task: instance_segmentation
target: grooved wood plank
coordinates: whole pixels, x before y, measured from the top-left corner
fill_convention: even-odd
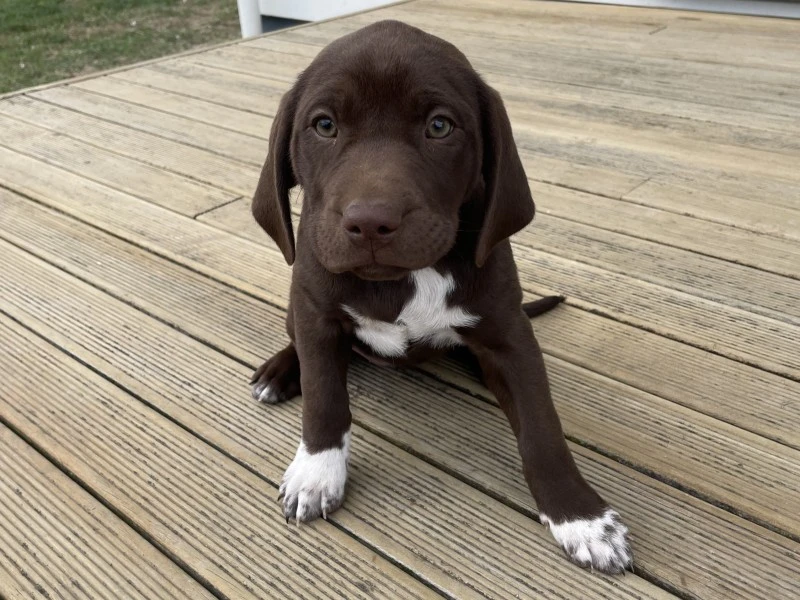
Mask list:
[[[518,85],[516,79],[489,72],[489,81],[503,93],[522,148],[540,152],[566,152],[571,146],[565,144],[571,134],[615,143],[596,152],[607,163],[610,156],[618,155],[614,168],[638,166],[643,176],[658,174],[687,187],[711,180],[716,186],[723,185],[726,178],[734,180],[735,185],[728,184],[723,214],[730,208],[763,220],[764,226],[755,230],[791,236],[800,217],[800,183],[770,181],[764,178],[765,170],[792,177],[796,172],[794,165],[797,153],[796,136],[782,137],[781,133],[739,128],[720,133],[721,125],[705,125],[697,121],[680,135],[675,134],[687,121],[684,114],[676,120],[660,123],[657,115],[641,111],[641,120],[632,122],[630,116],[638,112],[626,104],[613,114],[608,114],[621,99],[607,99],[603,105],[584,91],[582,97],[571,97],[556,103],[549,92],[531,91]],[[194,68],[200,61],[220,68],[239,69],[240,74],[216,70],[216,78],[238,87],[240,79],[245,79],[249,91],[256,92],[251,58],[243,55],[236,47],[174,61],[174,67]],[[293,64],[287,64],[285,59],[266,66],[263,72],[267,77],[282,77],[288,84],[307,63],[307,57],[298,56]],[[775,208],[757,217],[753,202],[740,194],[758,194],[760,202],[772,204]],[[536,178],[540,164],[532,156],[526,163],[529,173]],[[702,155],[694,155],[698,136],[704,140]],[[789,155],[777,157],[772,150],[783,148]],[[586,156],[586,144],[581,144],[574,150]],[[635,136],[629,134],[633,128],[639,133]],[[697,165],[707,163],[703,170]],[[750,173],[739,173],[749,168]]]
[[[227,72],[205,66],[197,61],[191,62],[173,61],[158,64],[158,72],[151,69],[138,69],[111,76],[142,85],[151,86],[164,91],[183,93],[190,97],[204,101],[222,102],[227,108],[236,107],[245,108],[263,115],[273,115],[280,96],[288,90],[290,81],[297,75],[304,64],[297,63],[297,69],[283,69],[284,82],[243,73]],[[539,178],[562,182],[567,185],[588,186],[590,190],[615,196],[620,196],[645,180],[640,176],[627,175],[623,172],[614,173],[556,158],[542,156],[534,152],[530,152],[523,158],[527,165],[535,164],[535,169],[528,167]],[[270,77],[272,72],[267,69],[265,73]],[[295,74],[290,78],[289,72]]]
[[[769,131],[774,133],[797,132],[800,128],[795,119],[777,115],[755,114],[749,111],[727,107],[724,112],[715,107],[684,100],[643,95],[619,89],[587,86],[582,80],[554,81],[546,79],[537,79],[535,83],[525,88],[524,93],[535,95],[545,94],[550,97],[592,103],[612,108],[621,106],[657,115],[667,115],[700,122],[734,126],[745,132]],[[320,51],[322,42],[294,41],[282,39],[279,34],[247,41],[241,44],[201,55],[202,61],[223,65],[215,57],[246,57],[245,51],[249,51],[256,64],[273,65],[282,61],[294,64],[303,64],[298,57],[304,57],[306,64]],[[464,50],[473,64],[479,67],[482,72],[492,72],[496,82],[502,83],[502,77],[492,68],[497,62],[489,62],[495,55],[483,52],[473,52],[467,46]],[[285,72],[281,67],[272,71],[275,78],[283,77]],[[591,44],[595,43],[599,37],[593,27]],[[235,69],[235,59],[226,65],[228,69]],[[432,22],[425,25],[426,30],[433,26]],[[496,47],[503,42],[495,40]],[[262,51],[253,56],[255,50]],[[555,66],[559,60],[553,60]]]
[[[299,403],[290,403],[269,409],[248,399],[247,382],[251,369],[225,356],[6,243],[0,242],[2,263],[9,266],[3,282],[0,309],[55,342],[138,397],[233,456],[270,481],[277,481],[292,455],[299,433]],[[666,598],[671,596],[635,576],[621,579],[599,578],[568,563],[541,525],[355,426],[351,484],[347,508],[331,517],[341,527],[386,553],[445,593],[476,598],[479,592],[497,598],[521,596],[571,598],[576,584],[587,598]],[[239,475],[225,489],[213,488],[220,500],[191,501],[191,493],[183,501],[216,526],[205,535],[228,537],[233,524],[224,518],[234,510],[225,491],[253,505],[242,517],[248,522],[256,520],[282,542],[305,539],[284,523],[275,503],[271,517],[252,510],[268,501],[265,491],[238,485]],[[402,591],[400,573],[386,573],[376,585],[383,587],[397,580],[396,594],[414,593],[414,587]],[[351,586],[352,596],[384,597],[382,591]],[[279,568],[289,577],[303,577],[304,570],[287,564]],[[323,521],[305,529],[342,535]],[[192,472],[209,473],[212,469],[196,458]],[[133,416],[121,415],[116,422],[142,422]],[[17,377],[21,389],[33,385],[27,378]],[[49,376],[33,390],[54,385]],[[318,595],[331,597],[317,581]],[[152,484],[139,480],[136,487],[145,490]],[[286,548],[286,562],[298,559]],[[531,570],[533,560],[542,565],[541,571]],[[216,475],[210,481],[224,481],[224,474]],[[224,566],[235,572],[229,556]],[[94,453],[101,455],[108,450],[98,446]],[[173,470],[160,478],[179,476]],[[330,582],[331,590],[343,584]],[[149,410],[150,421],[158,418]]]
[[[798,394],[787,380],[645,331],[597,317],[583,315],[576,323],[583,325],[587,319],[593,324],[584,337],[581,329],[553,336],[545,347],[560,356],[568,356],[598,372],[653,392],[751,430],[797,445],[800,441],[794,424],[799,416]],[[40,164],[20,156],[0,151],[0,157],[10,171],[9,177],[14,186],[38,200],[121,237],[280,306],[284,305],[288,296],[289,269],[272,243],[251,224],[255,242],[235,238],[220,230],[195,222],[191,226],[177,216],[80,178],[70,178],[57,171],[51,173]],[[230,226],[238,235],[246,230],[241,219]],[[653,370],[653,364],[670,366],[661,372]],[[770,410],[760,411],[761,402],[768,403]],[[115,211],[107,211],[107,205],[114,205]]]
[[[220,593],[233,598],[266,598],[307,597],[324,599],[339,596],[358,598],[431,598],[437,595],[324,521],[301,532],[286,526],[273,499],[276,492],[274,487],[46,342],[3,316],[0,320],[0,339],[3,345],[17,350],[0,357],[0,368],[9,396],[0,399],[4,418],[59,461],[100,496],[210,582]],[[198,393],[194,401],[202,405],[202,390],[183,380],[163,364],[159,375],[171,379],[171,386],[188,386]],[[58,388],[59,402],[43,412],[39,400]],[[152,390],[153,380],[139,380],[139,387]]]
[[[107,187],[28,157],[0,147],[0,162],[4,166],[0,173],[0,183],[114,234],[144,246],[178,261],[187,260],[191,262],[192,268],[219,276],[223,281],[240,284],[243,289],[278,299],[287,297],[288,291],[281,279],[274,283],[268,281],[268,274],[290,273],[286,263],[262,244],[250,243],[249,257],[236,264],[235,276],[226,275],[230,245],[238,246],[241,242],[220,230],[194,221],[198,226],[186,229],[184,220],[174,221],[177,214]]]
[[[800,392],[796,384],[784,378],[618,322],[603,318],[589,312],[569,308],[541,316],[535,320],[536,329],[545,334],[542,345],[546,352],[651,393],[658,395],[764,436],[800,449],[800,434],[794,424],[800,421]],[[250,215],[249,201],[243,199],[201,215],[201,220],[258,243],[266,241],[266,235]],[[653,365],[662,365],[661,369],[654,371]],[[533,230],[534,236],[539,226],[535,224]]]
[[[730,201],[730,196],[704,189],[696,189],[664,180],[660,177],[656,177],[624,195],[624,199],[650,206],[683,214],[687,214],[719,223],[761,233],[779,236],[791,240],[796,244],[800,237],[800,212],[792,210],[782,210],[778,207],[772,206],[765,209],[759,202],[761,195],[756,195],[747,200]],[[792,202],[800,203],[800,195],[792,197]]]
[[[669,31],[679,31],[688,19],[702,17],[711,22],[709,15],[684,13],[685,17],[674,11],[644,11],[638,19],[630,15],[626,23],[621,15],[611,19],[612,13],[593,12],[595,17],[603,20],[602,35],[597,35],[597,26],[589,17],[593,9],[567,17],[552,10],[541,11],[527,3],[504,4],[491,0],[487,2],[417,2],[399,7],[404,13],[422,17],[436,16],[450,27],[465,33],[479,34],[494,39],[577,49],[591,48],[603,57],[626,52],[625,58],[633,56],[659,60],[680,58],[691,70],[715,65],[722,80],[740,71],[761,70],[755,77],[757,81],[771,81],[790,76],[798,71],[797,65],[790,60],[796,49],[794,35],[787,29],[773,29],[768,37],[749,30],[741,18],[738,27],[705,35],[695,33],[694,43],[679,45],[672,43]],[[729,52],[723,41],[731,41],[733,33],[737,34],[736,42]],[[528,26],[508,27],[509,22],[524,23]],[[749,45],[749,53],[741,46],[745,44]]]
[[[455,22],[442,15],[434,21],[438,6],[434,4],[427,15],[404,6],[390,7],[379,12],[363,14],[318,24],[312,28],[304,28],[282,32],[276,36],[283,40],[308,42],[323,45],[340,36],[382,18],[395,18],[445,36],[455,45],[496,57],[503,46],[516,48],[516,61],[498,62],[496,68],[513,75],[523,71],[528,78],[564,82],[578,81],[587,86],[606,88],[714,106],[753,111],[754,115],[762,114],[795,117],[800,111],[800,102],[790,96],[796,81],[796,73],[766,70],[754,67],[734,66],[643,56],[631,52],[605,51],[587,40],[585,44],[549,46],[537,45],[526,22],[504,19],[490,31],[504,30],[501,37],[486,32],[486,28],[478,22],[471,28],[460,21]]]
[[[639,280],[652,283],[791,324],[800,325],[800,282],[796,279],[781,276],[690,252],[576,223],[544,214],[515,238],[519,246],[543,251]]]
[[[601,228],[684,249],[795,278],[800,278],[800,245],[793,241],[687,216],[683,213],[692,212],[687,203],[681,213],[657,209],[630,202],[624,202],[565,188],[532,181],[530,185],[536,202],[539,215],[533,226],[535,231],[540,223],[542,214],[548,214]]]
[[[685,150],[699,138],[704,139],[704,153],[688,164],[694,165],[697,160],[719,162],[724,154],[735,156],[736,147],[781,154],[796,154],[800,146],[790,124],[782,131],[760,129],[752,126],[752,120],[742,119],[743,123],[725,123],[718,110],[696,105],[678,115],[664,114],[664,109],[673,109],[676,103],[632,94],[538,80],[533,86],[519,87],[519,77],[498,73],[487,60],[486,53],[478,52],[470,59],[501,93],[512,116],[512,123],[528,122],[537,128],[548,122],[554,123],[566,133],[584,131],[587,124],[597,129],[597,125],[614,124],[614,128],[605,128],[607,138],[611,132],[637,130],[636,140],[639,145],[648,138]],[[176,65],[202,65],[243,75],[251,79],[253,75],[286,81],[287,89],[309,62],[309,57],[304,55],[286,55],[244,46],[233,46],[174,60]]]
[[[525,290],[539,294],[556,291],[571,296],[570,301],[591,310],[600,311],[617,319],[721,354],[785,376],[800,377],[800,365],[795,342],[798,327],[663,287],[532,249],[521,250],[517,243],[517,260]],[[36,182],[46,177],[47,170],[41,174],[42,166],[12,155],[6,159],[9,185],[22,191],[38,186],[46,196],[51,195]],[[26,176],[11,176],[13,164],[21,171]],[[254,270],[253,276],[244,281],[259,281],[259,270]],[[46,188],[63,184],[49,180]],[[74,184],[85,186],[85,181]],[[282,264],[276,256],[275,263]],[[193,252],[202,252],[198,247]],[[89,202],[81,198],[79,202]]]
[[[264,80],[258,81],[254,77],[249,86],[238,80],[247,80],[243,77],[237,78],[236,87],[231,89],[225,73],[206,68],[198,73],[198,69],[182,69],[173,65],[160,65],[145,68],[135,69],[115,74],[111,77],[118,79],[217,103],[230,107],[235,107],[261,114],[269,114],[268,110],[274,110],[286,90],[285,82],[281,81],[268,82]]]
[[[321,48],[307,45],[308,53],[299,54],[288,54],[265,52],[257,48],[249,48],[236,46],[233,53],[208,52],[194,60],[188,62],[178,59],[171,63],[175,68],[198,67],[204,72],[217,73],[220,77],[225,75],[218,71],[229,72],[237,75],[243,75],[247,78],[257,77],[269,80],[274,83],[279,81],[286,82],[287,89],[293,84],[300,74],[308,65]],[[248,61],[252,67],[248,70],[244,68]]]
[[[562,159],[576,159],[609,168],[638,171],[643,176],[665,176],[675,183],[687,185],[710,178],[706,185],[723,187],[733,198],[756,196],[766,201],[800,207],[800,187],[793,164],[794,151],[790,156],[766,152],[757,160],[742,159],[733,149],[721,147],[723,155],[707,149],[708,143],[698,146],[691,136],[671,151],[668,157],[674,166],[664,165],[658,152],[664,149],[661,138],[655,138],[656,143],[643,146],[627,129],[599,123],[597,131],[606,136],[613,131],[618,132],[611,138],[599,138],[587,134],[580,125],[571,125],[570,119],[562,119],[550,126],[548,137],[538,130],[536,138],[520,140],[522,146],[530,150],[544,151]],[[320,45],[332,38],[369,22],[374,16],[362,15],[357,22],[345,19],[309,30],[286,32],[287,38]],[[523,65],[527,68],[535,68],[543,64],[553,64],[558,73],[564,73],[565,66],[586,62],[581,60],[566,61],[558,51],[548,59],[537,54],[521,61],[518,44],[507,50],[508,56],[499,61],[499,65]],[[495,55],[503,43],[493,39],[483,48],[475,38],[464,40],[449,34],[443,24],[434,32],[445,34],[474,56]],[[614,62],[597,66],[592,71],[602,77],[614,70]],[[761,112],[743,111],[745,125],[750,126]],[[485,66],[490,83],[496,83],[493,77],[504,75],[497,72],[498,66]],[[788,91],[770,90],[767,94],[770,102],[776,97],[793,95]],[[584,137],[578,144],[566,137],[564,128]],[[626,77],[626,81],[640,81],[648,78],[648,74],[637,73]],[[764,173],[780,173],[789,178],[781,181],[767,179]],[[515,79],[513,83],[522,95],[527,87],[516,85],[518,70],[505,74]],[[772,129],[781,131],[797,123],[795,118],[782,128],[780,123],[771,124]],[[580,73],[573,78],[573,82],[586,86],[586,73]],[[708,174],[695,168],[695,163],[709,163],[705,169],[715,166]],[[703,80],[691,84],[691,89],[699,89],[707,85],[703,74]],[[763,185],[771,189],[770,193],[759,193]],[[648,153],[635,152],[634,147],[647,149]],[[418,24],[430,29],[429,20]],[[734,78],[732,86],[741,87],[738,79]],[[715,95],[728,98],[726,94],[716,91]],[[762,137],[762,147],[770,137]],[[672,139],[667,129],[665,139]],[[540,127],[544,124],[537,120],[535,124]],[[725,112],[730,112],[726,102]],[[533,80],[528,87],[535,87]],[[674,77],[665,73],[662,77]]]
[[[183,144],[207,150],[211,149],[215,152],[245,162],[249,162],[259,165],[263,163],[266,146],[265,140],[219,128],[215,125],[203,124],[188,118],[173,116],[145,107],[96,95],[71,86],[65,86],[36,92],[33,97],[88,115],[125,126],[129,128],[167,138]]]
[[[77,83],[69,87],[89,91],[115,99],[158,110],[168,114],[181,116],[266,140],[272,120],[265,116],[184,95],[130,82],[113,76],[106,76]]]
[[[607,315],[626,323],[729,357],[783,376],[800,379],[800,356],[797,352],[797,341],[800,337],[800,327],[753,314],[743,310],[724,306],[692,295],[636,280],[634,278],[574,262],[559,256],[528,248],[523,251],[518,244],[514,244],[516,260],[524,290],[541,295],[556,292],[566,295],[572,304]]]
[[[77,275],[229,353],[255,365],[264,354],[278,350],[284,343],[282,313],[253,299],[174,266],[104,236],[85,226],[14,199],[2,205],[9,213],[8,224],[18,243]],[[350,379],[356,419],[423,454],[502,496],[524,510],[532,510],[532,502],[522,482],[509,429],[499,411],[488,411],[485,404],[424,379],[400,376],[360,365],[353,368]],[[715,585],[698,584],[705,577],[695,572],[707,554],[706,542],[692,534],[690,543],[680,532],[684,522],[705,523],[708,518],[724,533],[720,545],[737,554],[743,538],[758,530],[701,502],[691,501],[683,494],[586,451],[581,451],[580,464],[590,477],[628,517],[639,545],[636,550],[640,568],[683,588],[689,580],[693,593],[699,589],[716,590]],[[735,561],[723,557],[729,550],[718,550],[712,567],[726,586],[740,578]],[[436,363],[429,369],[485,396],[486,391]],[[777,537],[762,530],[767,538],[765,552],[753,550],[753,556],[772,556]],[[58,231],[58,248],[41,239],[44,231]],[[86,259],[95,254],[105,257],[100,265]],[[659,524],[652,521],[651,515],[669,514]],[[574,370],[568,369],[567,379],[579,379]],[[556,362],[556,374],[562,374],[563,366]]]
[[[800,213],[800,185],[795,168],[798,152],[795,148],[781,153],[711,141],[704,136],[680,134],[667,128],[658,130],[647,122],[653,120],[646,117],[639,127],[624,123],[616,124],[617,119],[602,116],[592,121],[554,115],[551,109],[532,110],[526,102],[507,101],[509,115],[515,127],[515,137],[519,147],[536,151],[547,150],[558,155],[581,157],[613,169],[625,170],[647,177],[664,177],[692,188],[698,181],[733,180],[737,188],[729,196],[745,200],[754,195],[771,209],[778,209],[797,218]],[[758,183],[782,191],[783,195],[763,193],[758,188]],[[780,143],[776,138],[771,143]]]
[[[528,21],[532,38],[541,43],[572,46],[585,46],[589,43],[595,48],[606,51],[635,51],[641,55],[660,58],[681,57],[685,60],[739,66],[766,67],[765,71],[780,70],[797,71],[799,66],[791,60],[795,40],[789,19],[775,27],[772,19],[750,17],[726,20],[727,15],[694,12],[666,11],[626,7],[621,12],[605,11],[610,7],[579,6],[571,13],[556,5],[539,6],[535,3],[501,3],[481,0],[462,2],[417,2],[404,7],[407,11],[425,14],[433,12],[453,23],[468,22],[470,26],[483,25],[487,34],[504,39],[504,29],[497,26],[496,20]],[[603,35],[597,35],[598,25],[602,27]]]
[[[167,599],[213,599],[210,593],[87,492],[82,489],[9,429],[0,424],[0,522],[0,594],[12,600],[34,597],[69,597]],[[9,345],[7,351],[24,356],[16,346]]]
[[[797,492],[800,488],[800,454],[659,399],[596,376],[556,359],[548,362],[555,395],[569,398],[569,402],[559,402],[561,415],[567,431],[591,444],[675,480],[766,522],[770,522],[790,532],[800,532],[793,507],[799,508]],[[405,375],[390,373],[380,375],[381,382],[393,381],[396,388]],[[180,305],[186,306],[185,301],[162,314],[181,313]],[[260,319],[257,311],[251,310],[252,315],[244,323],[251,323]],[[34,305],[46,307],[49,301],[38,297]],[[229,343],[226,349],[236,355],[235,344]],[[244,312],[241,308],[235,313],[239,319]],[[70,313],[76,313],[78,309],[70,307]],[[258,339],[271,337],[269,332]],[[29,310],[20,305],[16,310]],[[207,301],[202,308],[209,310]]]
[[[71,172],[129,193],[134,193],[155,203],[187,215],[192,215],[206,211],[236,198],[237,194],[218,189],[134,160],[129,159],[38,126],[0,115],[0,128],[3,132],[0,145],[65,169]]]
[[[800,544],[732,513],[799,538],[800,396],[796,351],[798,238],[800,209],[796,29],[779,20],[554,3],[489,0],[419,1],[133,70],[105,85],[72,86],[0,102],[0,126],[15,151],[0,148],[0,183],[92,224],[99,230],[0,189],[0,236],[20,247],[1,242],[0,312],[8,312],[138,396],[135,400],[0,314],[0,348],[10,339],[24,354],[0,354],[0,372],[16,402],[0,402],[0,413],[94,487],[155,534],[157,545],[194,561],[233,597],[264,596],[266,571],[258,540],[249,537],[264,479],[275,482],[292,453],[298,429],[296,404],[265,415],[232,400],[247,391],[231,382],[285,342],[282,320],[289,271],[264,234],[243,223],[246,200],[207,210],[239,195],[250,198],[264,150],[269,116],[299,67],[338,34],[384,17],[400,17],[456,42],[506,98],[526,169],[543,195],[539,224],[514,240],[527,293],[570,290],[573,302],[536,321],[567,434],[640,471],[574,446],[582,470],[633,526],[638,571],[688,598],[793,598],[800,575]],[[360,598],[433,594],[379,558],[341,530],[388,554],[391,560],[453,597],[574,597],[577,584],[583,597],[667,597],[640,578],[598,582],[556,560],[552,541],[526,517],[533,511],[507,424],[485,389],[459,365],[444,360],[407,373],[376,371],[358,362],[352,372],[353,401],[359,453],[347,507],[336,514],[336,530],[321,522],[302,534],[324,537],[327,563],[315,566],[332,584],[311,585],[306,567],[281,569],[282,597],[334,597],[344,584]],[[249,472],[216,452],[197,468],[201,443],[140,404],[155,405],[238,460]],[[212,464],[230,490],[244,470],[246,504],[213,495]],[[207,495],[190,497],[174,480],[152,476],[173,470]],[[28,527],[45,539],[53,523],[33,514]],[[728,512],[643,475],[644,471],[727,508]],[[285,564],[318,544],[297,537]],[[210,524],[218,538],[204,541],[190,527]],[[0,547],[0,585],[13,576]],[[41,405],[56,388],[68,407]],[[339,558],[356,548],[356,575]],[[174,431],[191,439],[162,450]],[[225,199],[203,205],[213,185]],[[173,518],[167,526],[151,517],[153,509]],[[100,572],[86,576],[105,596]],[[187,499],[182,513],[173,509],[174,496]],[[261,73],[244,70],[261,56]],[[67,575],[56,556],[53,572]]]
[[[123,80],[127,83],[163,92],[186,94],[187,104],[196,100],[207,106],[213,100],[228,110],[236,107],[254,112],[254,126],[266,136],[272,120],[263,121],[263,115],[274,115],[280,96],[288,90],[289,82],[279,83],[265,80],[255,83],[252,76],[248,78],[248,89],[243,88],[238,81],[239,74],[217,72],[218,83],[212,83],[205,79],[198,79],[197,85],[182,82],[180,69],[169,75],[144,69],[138,69],[110,76],[108,80]],[[645,181],[643,177],[580,164],[576,162],[548,156],[529,150],[522,157],[526,167],[533,177],[543,181],[551,181],[614,197],[619,197]],[[250,128],[236,130],[250,133]],[[251,89],[256,85],[262,86],[257,89]],[[237,121],[232,120],[230,126]],[[218,121],[223,122],[224,116]]]
[[[739,229],[690,218],[674,212],[661,211],[628,202],[621,202],[560,187],[531,181],[540,214],[547,213],[664,243],[789,276],[800,277],[800,250],[795,243]],[[233,124],[255,118],[250,114],[186,97],[181,100],[169,93],[106,77],[76,84],[101,94],[110,94],[128,101],[151,101],[161,110],[162,94],[166,94],[165,107],[177,114],[189,114],[211,124],[225,122],[230,117]],[[532,176],[544,176],[568,185],[588,180],[597,181],[601,174],[576,165],[574,176],[556,164],[547,164],[550,159],[543,157],[531,157],[527,162]],[[217,152],[225,153],[225,149],[215,143],[221,136],[210,131],[199,134],[196,141]],[[601,186],[601,192],[629,192],[631,181],[627,179]],[[241,154],[253,161],[266,152],[255,143]],[[258,132],[268,132],[271,120],[260,117],[262,121],[256,122]],[[156,96],[139,98],[135,95],[142,90],[153,92]],[[254,130],[254,126],[239,124],[240,129]],[[119,113],[124,118],[125,110]]]
[[[588,252],[571,254],[579,260],[589,261],[603,268],[613,265],[613,269],[656,283],[671,286],[688,293],[697,294],[781,320],[784,313],[793,316],[798,300],[794,282],[698,257],[672,249],[627,239],[620,235],[595,231],[572,224],[562,222],[560,242],[556,233],[544,248],[559,251],[559,244],[566,244],[566,250],[585,248]],[[87,111],[106,118],[112,118],[123,124],[136,115],[136,122],[146,121],[146,115],[140,115],[141,110],[132,105],[101,98],[75,90],[59,88],[38,93],[44,98],[72,109]],[[218,138],[226,139],[217,128],[175,116],[173,125],[165,124],[165,134],[183,143],[190,139],[199,147],[216,147]],[[9,120],[10,126],[7,130],[14,139],[13,147],[27,153],[40,146],[35,141],[35,135],[43,130]],[[113,186],[159,203],[165,196],[160,189],[154,190],[149,179],[134,175],[130,185]],[[518,240],[541,249],[539,242],[549,223],[545,217],[543,230],[540,226],[536,235],[526,231]],[[260,139],[258,144],[247,145],[239,154],[253,164],[263,152]],[[231,146],[221,144],[218,151],[230,155],[235,152]],[[761,299],[755,298],[750,290],[763,290]],[[107,169],[101,168],[95,178],[102,180]],[[605,257],[598,255],[598,249],[610,248]],[[182,123],[194,124],[194,130],[188,127],[181,131]],[[55,139],[47,147],[56,149],[59,142]],[[149,118],[159,117],[159,113],[150,110]],[[145,187],[139,194],[132,186]],[[113,169],[112,173],[126,172],[126,169]],[[68,150],[74,143],[65,138]],[[704,294],[703,287],[711,288],[710,294]],[[203,177],[199,169],[192,176]],[[63,155],[72,157],[72,153],[65,151]],[[156,130],[156,121],[149,127]]]
[[[53,131],[175,173],[202,173],[199,181],[239,194],[251,194],[258,168],[196,148],[188,146],[154,135],[134,130],[128,127],[94,118],[26,96],[7,98],[0,103],[0,113]]]

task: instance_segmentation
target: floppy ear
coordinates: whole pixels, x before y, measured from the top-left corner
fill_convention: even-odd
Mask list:
[[[500,95],[486,84],[482,84],[481,97],[483,152],[482,172],[485,186],[485,197],[483,223],[478,238],[475,260],[478,267],[483,266],[495,246],[522,229],[532,221],[535,209],[527,179],[513,138],[511,126]]]
[[[252,201],[252,211],[254,218],[276,243],[282,252],[287,263],[291,265],[295,258],[295,243],[291,217],[289,191],[297,184],[291,163],[290,150],[297,92],[295,87],[283,96],[278,110],[273,122],[269,138],[268,154]]]

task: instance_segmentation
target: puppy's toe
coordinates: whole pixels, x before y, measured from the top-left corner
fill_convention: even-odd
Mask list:
[[[621,521],[618,513],[609,507],[601,516],[569,520],[555,523],[544,514],[540,514],[540,521],[547,526],[570,560],[580,566],[609,574],[621,573],[632,565],[632,553],[628,539],[628,529]]]
[[[252,386],[252,395],[254,399],[260,402],[271,404],[279,403],[281,399],[278,389],[270,383],[266,382],[258,382]]]

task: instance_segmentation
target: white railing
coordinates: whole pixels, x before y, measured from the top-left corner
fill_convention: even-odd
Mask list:
[[[262,33],[262,16],[303,21],[317,21],[341,16],[390,4],[397,2],[397,0],[237,0],[242,37],[251,37]]]

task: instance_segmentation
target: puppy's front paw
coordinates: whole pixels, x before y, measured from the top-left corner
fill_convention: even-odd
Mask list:
[[[609,507],[601,516],[563,521],[557,524],[544,514],[540,514],[540,521],[547,526],[570,560],[582,567],[610,574],[621,573],[632,564],[632,553],[627,536],[629,530],[621,521],[618,513]]]
[[[347,466],[349,455],[350,431],[343,436],[341,447],[328,449],[311,455],[302,441],[294,459],[284,474],[279,497],[283,502],[284,514],[287,520],[294,519],[298,523],[312,520],[320,516],[324,518],[341,506],[344,500],[347,475]]]
[[[254,374],[250,382],[252,387],[251,392],[254,399],[267,404],[274,404],[288,400],[300,394],[300,371],[299,360],[294,345],[290,344],[261,365]]]

